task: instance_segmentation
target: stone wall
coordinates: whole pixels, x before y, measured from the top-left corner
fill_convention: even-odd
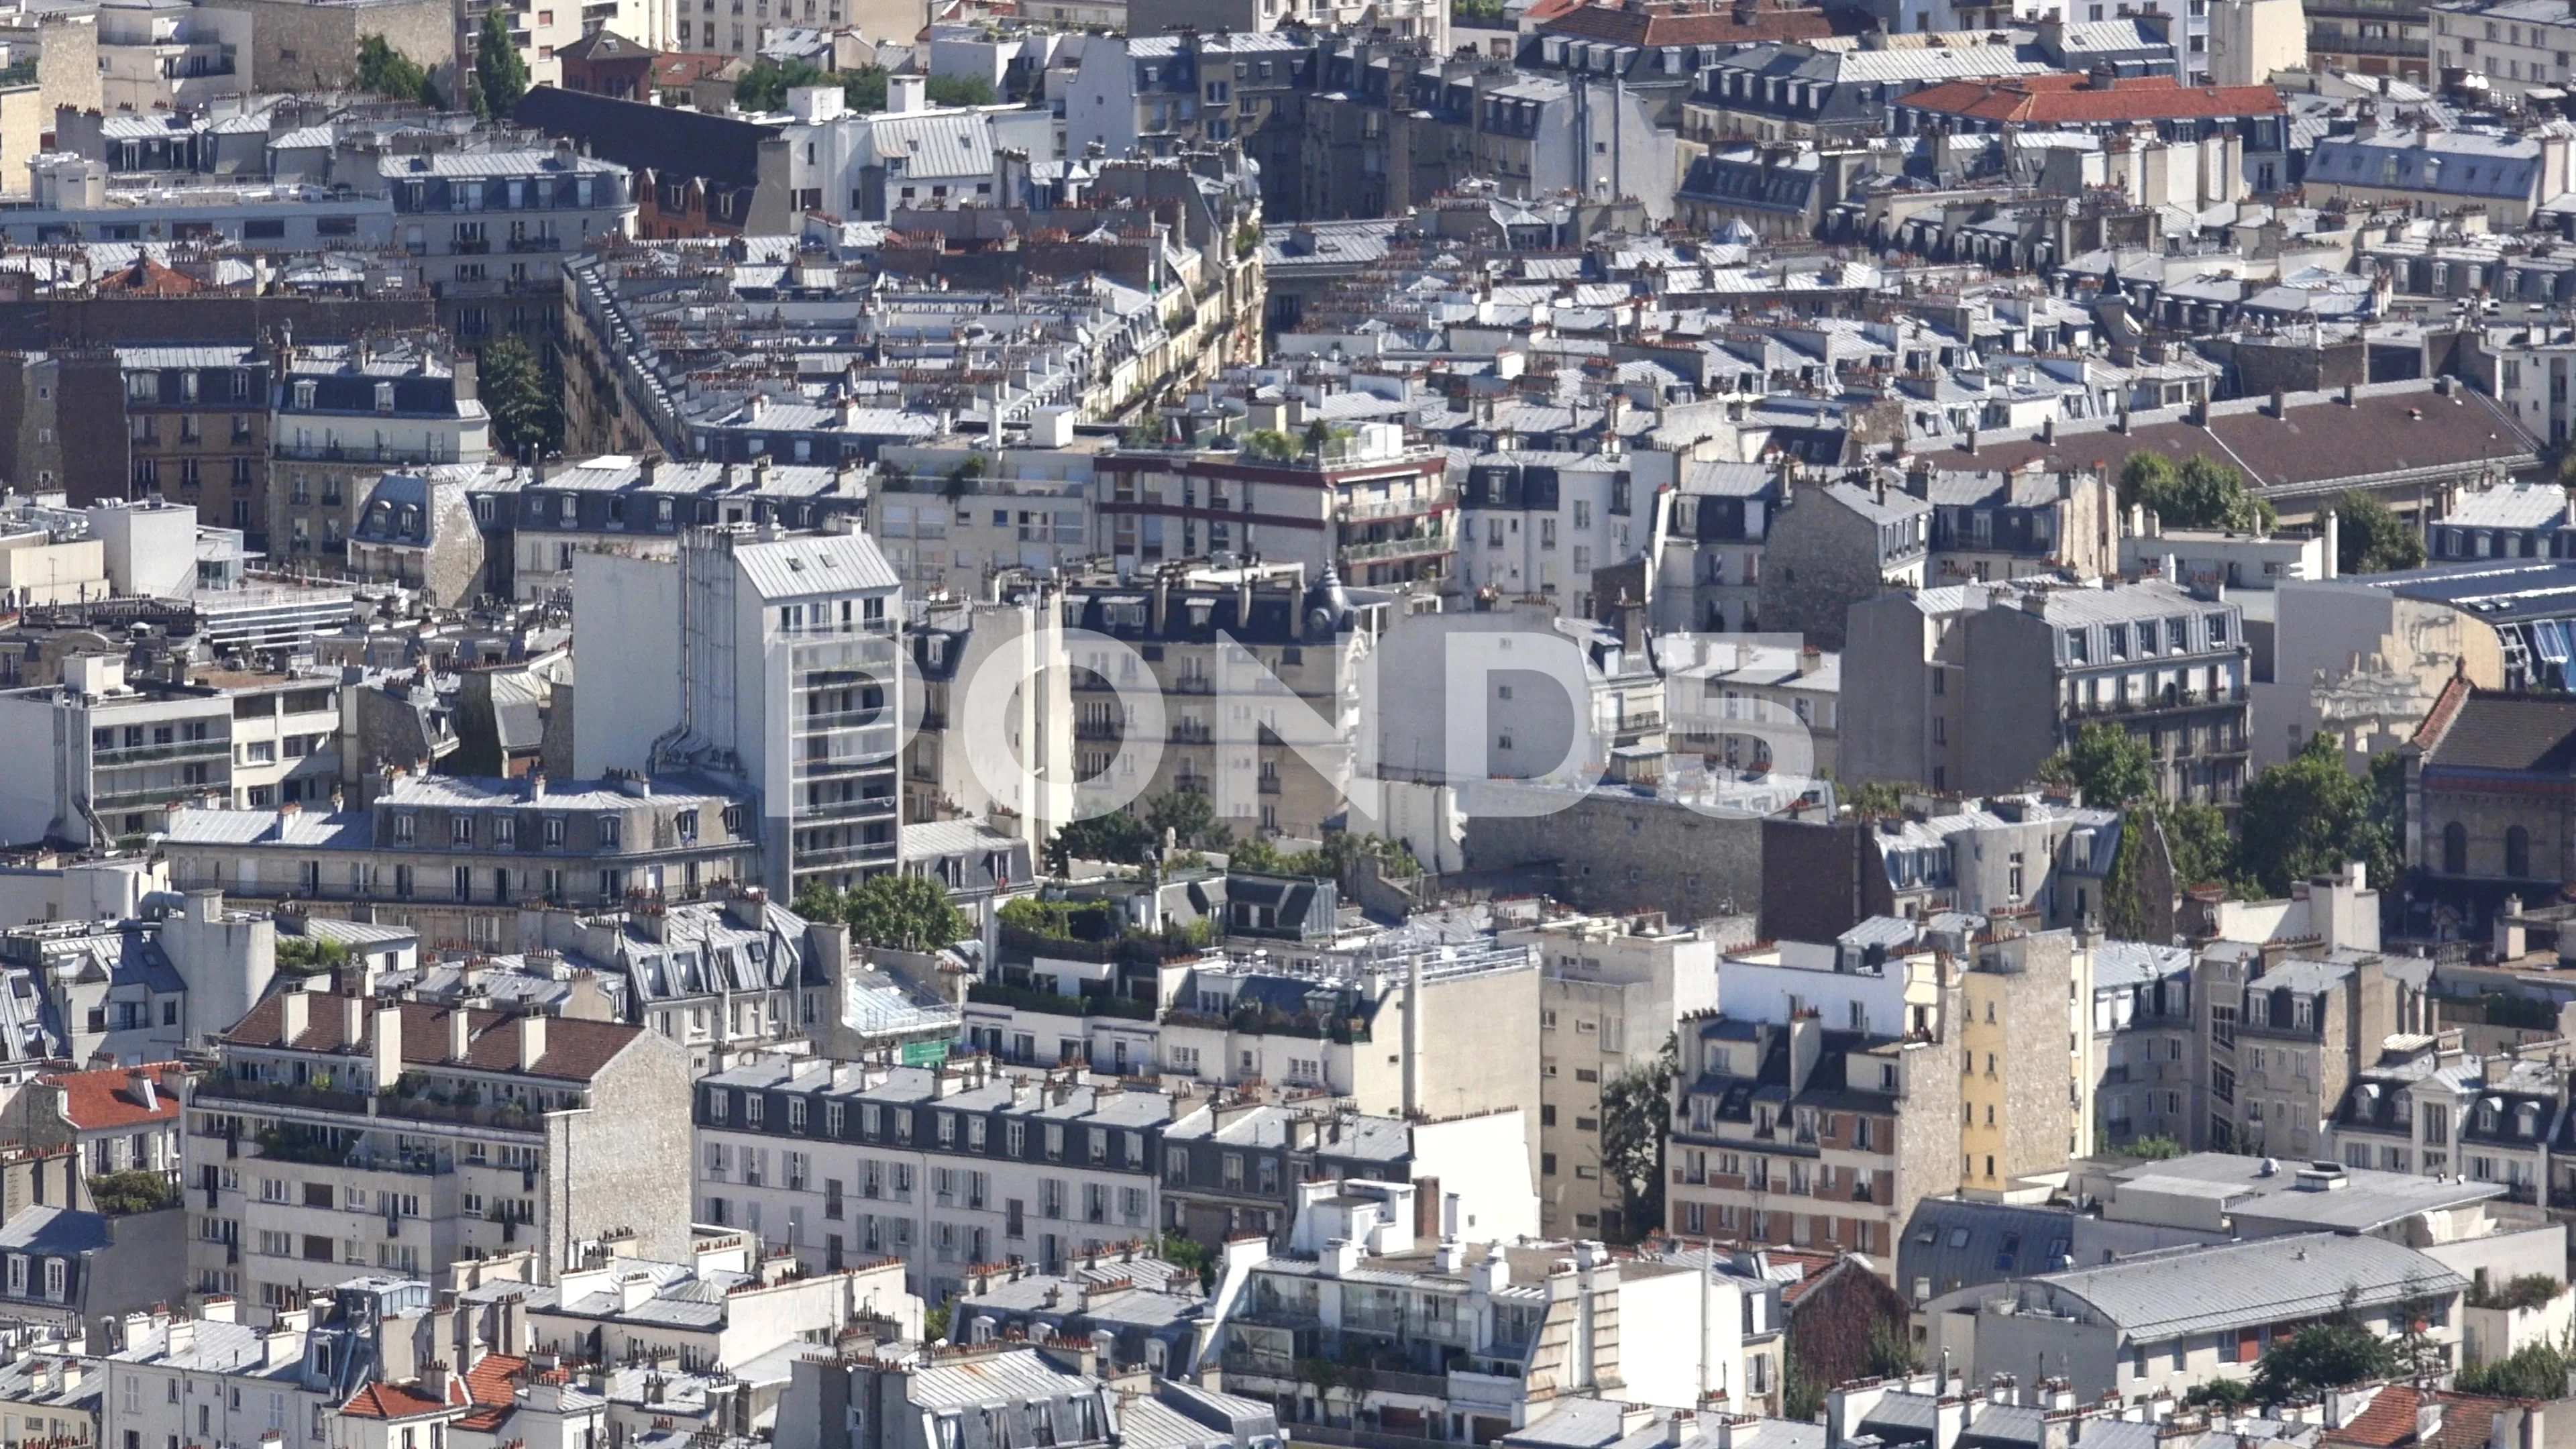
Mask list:
[[[438,0],[372,0],[363,4],[323,4],[294,0],[207,0],[215,7],[249,13],[253,22],[251,73],[263,90],[316,91],[343,88],[353,83],[358,45],[364,36],[382,35],[393,49],[432,69],[459,61],[453,6]]]

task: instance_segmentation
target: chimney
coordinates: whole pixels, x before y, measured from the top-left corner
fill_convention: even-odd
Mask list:
[[[401,1007],[396,1003],[378,1007],[374,1016],[373,1054],[376,1086],[379,1091],[393,1087],[403,1072],[403,1019]]]
[[[532,1012],[517,1018],[518,1067],[522,1071],[533,1071],[546,1052],[547,1020],[545,1016]]]
[[[470,1044],[471,1030],[468,1010],[461,1005],[450,1009],[447,1018],[449,1040],[447,1058],[451,1061],[461,1061],[466,1058]]]
[[[344,1046],[354,1047],[362,1040],[364,1027],[364,1000],[358,995],[353,993],[336,997],[341,1010],[341,1039]]]
[[[290,989],[280,994],[281,1012],[278,1045],[291,1046],[304,1035],[308,1027],[309,1000],[307,994],[299,989]]]

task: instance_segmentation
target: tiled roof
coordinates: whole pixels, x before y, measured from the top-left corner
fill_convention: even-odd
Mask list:
[[[627,1024],[567,1018],[546,1018],[546,1046],[531,1075],[588,1081],[642,1034],[642,1028]],[[469,1044],[462,1066],[481,1071],[516,1071],[519,1033],[506,1014],[492,1011],[468,1010]],[[345,1038],[339,997],[309,992],[307,1028],[286,1048],[306,1052],[329,1052],[371,1045],[374,1032],[374,1011],[360,1012],[360,1039],[354,1044]],[[403,1060],[433,1066],[447,1063],[450,1009],[424,1002],[401,1002]],[[278,1045],[284,993],[268,997],[221,1039],[229,1044],[257,1047]]]
[[[2429,766],[2544,774],[2556,777],[2576,776],[2576,701],[2563,696],[2546,696],[2472,690],[2458,705],[2448,725],[2425,755]]]
[[[2284,105],[2277,91],[2267,85],[2235,87],[2183,87],[2170,77],[2142,77],[2103,82],[2084,75],[2054,74],[2016,78],[1998,82],[1954,81],[1928,87],[1905,98],[1903,106],[1982,120],[2030,125],[2057,125],[2282,113]]]
[[[402,1419],[441,1413],[447,1406],[412,1386],[376,1382],[366,1385],[341,1406],[341,1414],[353,1417],[385,1419]]]
[[[177,1095],[156,1089],[161,1071],[179,1068],[176,1062],[148,1064],[135,1068],[53,1074],[40,1079],[46,1084],[62,1087],[65,1093],[64,1111],[74,1126],[83,1131],[115,1129],[153,1121],[173,1121],[181,1115]],[[147,1109],[131,1088],[128,1075],[135,1070],[151,1075],[156,1082],[155,1104]]]
[[[2381,1387],[2364,1410],[2324,1436],[2326,1443],[2361,1445],[2384,1449],[2411,1441],[2416,1437],[2419,1392],[2413,1388],[2392,1384]]]
[[[514,1381],[528,1366],[525,1358],[487,1352],[464,1376],[464,1389],[475,1408],[455,1422],[458,1429],[489,1431],[497,1428],[516,1404]]]
[[[1791,8],[1768,4],[1749,6],[1650,4],[1641,6],[1594,4],[1578,7],[1543,23],[1541,33],[1648,47],[1748,43],[1816,38],[1832,34],[1835,27],[1823,9]]]

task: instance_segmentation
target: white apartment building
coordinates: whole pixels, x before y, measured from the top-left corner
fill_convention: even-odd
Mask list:
[[[186,0],[104,0],[96,12],[97,47],[102,110],[141,113],[197,111],[251,93],[251,15],[242,11],[190,5]]]
[[[2576,19],[2565,6],[2538,0],[2504,0],[2500,3],[2482,3],[2478,0],[2448,0],[2430,5],[2432,67],[2436,77],[2455,68],[2483,78],[2491,95],[2518,103],[2533,87],[2565,87],[2576,75],[2570,68],[2570,51],[2576,51]]]
[[[1163,1094],[1029,1079],[972,1077],[944,1068],[874,1067],[816,1059],[768,1057],[711,1075],[697,1084],[694,1117],[697,1146],[692,1178],[698,1222],[744,1228],[821,1270],[890,1255],[908,1264],[913,1291],[935,1300],[961,1285],[969,1267],[1017,1258],[1057,1272],[1070,1254],[1153,1235],[1160,1220],[1157,1143],[1172,1106]]]
[[[573,575],[576,616],[624,621],[620,629],[586,635],[582,644],[583,704],[575,716],[576,768],[645,770],[658,764],[703,763],[741,776],[759,797],[760,841],[772,896],[791,901],[808,881],[840,887],[896,866],[898,741],[905,705],[898,646],[899,580],[871,539],[840,518],[837,532],[785,534],[774,527],[724,526],[688,530],[674,560],[582,552]]]
[[[232,704],[219,690],[128,680],[123,656],[98,654],[66,661],[62,685],[0,692],[0,738],[15,739],[31,752],[15,768],[0,771],[0,840],[25,846],[49,841],[77,847],[136,841],[165,825],[172,808],[207,797],[230,798]]]
[[[1601,453],[1499,451],[1479,456],[1467,469],[1457,544],[1457,575],[1469,591],[1492,590],[1506,597],[1545,595],[1565,614],[1597,618],[1594,571],[1629,561],[1648,541],[1659,489],[1677,482],[1675,455],[1614,447]]]
[[[393,345],[363,343],[346,347],[297,347],[281,359],[270,436],[273,456],[268,537],[285,556],[336,565],[365,508],[374,481],[385,469],[483,463],[490,455],[489,418],[476,396],[472,365],[418,343]]]
[[[184,1445],[210,1449],[320,1449],[329,1443],[330,1412],[340,1400],[341,1366],[310,1330],[310,1310],[298,1305],[265,1329],[234,1322],[231,1301],[205,1303],[195,1318],[170,1314],[132,1315],[114,1324],[115,1340],[104,1356],[100,1411],[103,1445],[140,1449]]]

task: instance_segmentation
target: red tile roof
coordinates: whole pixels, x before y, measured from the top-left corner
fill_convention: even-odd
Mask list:
[[[1585,4],[1540,23],[1540,33],[1644,47],[1749,43],[1814,39],[1835,33],[1835,22],[1821,8],[1793,7],[1770,0],[1731,5],[1682,0],[1678,3],[1653,3]]]
[[[514,1380],[528,1367],[526,1358],[488,1353],[465,1376],[465,1388],[475,1407],[456,1421],[458,1428],[482,1431],[496,1430],[516,1405]]]
[[[1959,80],[1925,87],[1904,98],[1903,106],[2000,124],[2053,125],[2280,114],[2286,109],[2278,91],[2269,85],[2184,87],[2171,77],[2143,77],[2112,80],[2059,72],[1993,81]]]
[[[96,284],[97,290],[144,296],[180,296],[193,294],[201,289],[202,283],[147,257],[140,257],[132,265],[101,277]]]
[[[2340,1428],[2330,1430],[2322,1437],[2329,1443],[2370,1446],[2374,1449],[2388,1449],[2412,1441],[2416,1436],[2419,1393],[2413,1388],[2391,1384],[2382,1387],[2362,1413],[2346,1421]]]
[[[161,1062],[133,1068],[50,1074],[39,1079],[45,1084],[64,1088],[64,1113],[73,1126],[84,1131],[119,1129],[156,1121],[176,1121],[181,1111],[175,1094],[157,1089],[162,1072],[181,1069],[177,1062]],[[147,1110],[129,1084],[129,1074],[138,1071],[149,1075],[156,1084],[155,1105]]]
[[[533,1075],[587,1082],[644,1033],[640,1026],[551,1016],[546,1019],[545,1049],[536,1062]],[[372,1049],[377,1002],[370,1001],[360,1015],[360,1031],[354,1043],[344,1034],[343,996],[308,992],[306,1029],[286,1047],[306,1053]],[[512,1017],[500,1011],[468,1010],[469,1042],[463,1066],[486,1071],[516,1071],[519,1034]],[[403,1061],[428,1065],[447,1064],[451,1009],[426,1002],[400,1002]],[[246,1046],[279,1046],[284,994],[278,992],[259,1004],[221,1039],[227,1043]]]
[[[2439,744],[2471,694],[2472,687],[2464,674],[2456,672],[2447,682],[2422,723],[2412,737],[2411,742],[2428,750]]]
[[[341,1413],[347,1416],[386,1419],[412,1418],[441,1413],[448,1407],[416,1387],[378,1382],[363,1387],[341,1406]],[[455,1391],[451,1385],[451,1399]]]

